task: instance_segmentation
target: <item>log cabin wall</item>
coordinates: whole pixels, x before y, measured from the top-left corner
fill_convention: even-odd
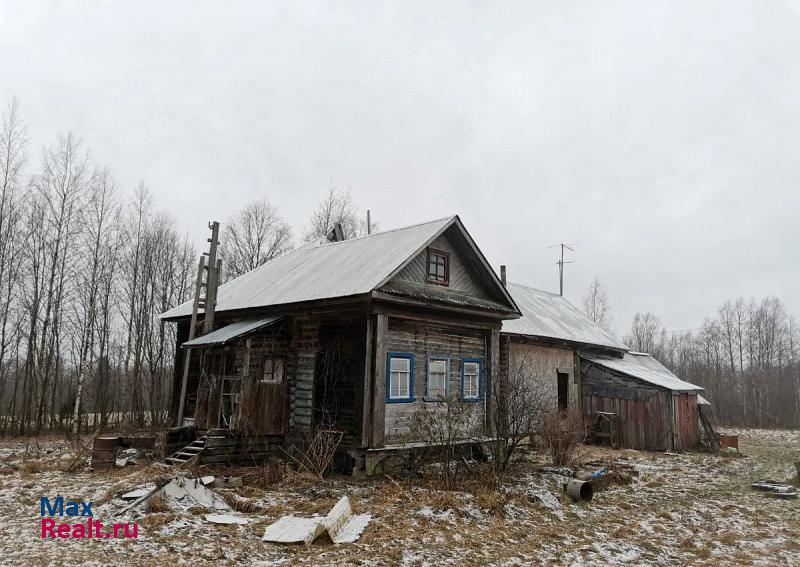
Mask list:
[[[508,350],[507,372],[513,372],[524,364],[524,372],[537,382],[548,401],[548,407],[558,408],[558,373],[567,373],[568,408],[577,407],[580,393],[574,370],[574,350],[565,348],[553,347],[521,342],[512,338]]]
[[[599,412],[616,413],[619,430],[618,446],[633,449],[657,451],[673,450],[673,420],[672,393],[624,375],[613,373],[595,365],[584,365],[582,372],[583,385],[582,389],[584,413],[590,417]]]
[[[487,366],[487,331],[479,329],[468,329],[389,317],[385,352],[410,353],[414,355],[414,376],[413,385],[414,401],[405,403],[385,403],[385,388],[380,394],[385,404],[385,415],[384,438],[387,443],[409,441],[409,420],[416,410],[434,402],[425,401],[428,365],[428,357],[444,357],[449,358],[447,387],[450,394],[460,395],[462,362],[463,358],[472,358],[481,360],[483,371],[483,394],[481,400],[474,403],[474,422],[482,427],[486,410]],[[387,359],[376,360],[376,364],[387,365]]]

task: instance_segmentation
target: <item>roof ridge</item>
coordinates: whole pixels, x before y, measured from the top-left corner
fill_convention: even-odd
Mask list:
[[[424,225],[437,223],[454,219],[459,215],[451,215],[445,217],[394,228],[363,235],[356,237],[345,239],[340,241],[319,243],[318,246],[326,246],[346,243],[358,240],[404,230],[419,227]]]
[[[564,299],[569,302],[565,297],[559,294],[538,288],[527,285],[509,281],[506,285],[513,285],[524,288],[530,290],[539,292],[547,294],[552,296],[565,298]]]

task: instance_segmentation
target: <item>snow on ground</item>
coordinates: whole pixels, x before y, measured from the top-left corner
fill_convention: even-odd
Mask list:
[[[626,462],[638,472],[632,483],[596,492],[592,503],[573,504],[561,490],[566,471],[541,471],[546,459],[533,453],[511,481],[497,490],[471,485],[470,492],[444,492],[413,481],[333,479],[315,481],[292,475],[265,490],[249,486],[231,490],[256,505],[259,511],[234,513],[250,520],[248,525],[217,525],[205,521],[206,508],[165,504],[162,511],[140,510],[121,516],[125,502],[118,497],[139,486],[171,477],[175,470],[160,464],[134,466],[108,472],[92,472],[81,464],[74,473],[64,472],[74,456],[65,442],[0,442],[0,565],[171,565],[255,565],[527,565],[536,564],[583,565],[800,565],[800,500],[779,501],[749,488],[752,481],[764,478],[787,481],[794,477],[794,461],[800,461],[800,431],[735,430],[740,436],[741,457],[700,453],[673,455],[588,447],[584,461]],[[372,519],[358,543],[339,545],[321,542],[306,547],[275,545],[259,540],[266,526],[286,513],[301,516],[324,515],[343,494],[349,494],[355,513],[372,513]],[[60,495],[94,501],[93,511],[97,521],[139,522],[138,539],[42,540],[40,534],[39,497]],[[598,467],[586,464],[577,471],[584,476]]]

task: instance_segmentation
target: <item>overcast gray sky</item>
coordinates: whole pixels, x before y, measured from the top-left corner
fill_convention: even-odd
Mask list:
[[[74,131],[128,192],[143,178],[162,207],[202,246],[207,219],[223,219],[249,200],[266,196],[299,232],[329,182],[348,189],[385,229],[458,213],[493,265],[508,264],[510,280],[557,291],[556,250],[545,247],[562,241],[579,244],[566,271],[566,296],[577,303],[595,275],[608,287],[616,330],[625,331],[637,310],[658,312],[669,329],[696,328],[726,297],[779,295],[791,313],[800,313],[800,4],[773,2],[632,2],[596,3],[538,2],[68,2],[63,4],[0,0],[0,104],[17,95],[31,140],[31,165],[58,132]]]

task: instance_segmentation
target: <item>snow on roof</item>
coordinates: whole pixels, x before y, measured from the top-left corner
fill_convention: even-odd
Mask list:
[[[712,404],[704,397],[702,395],[698,394],[698,405],[706,405],[711,406]]]
[[[218,329],[207,334],[183,343],[182,347],[192,347],[218,345],[223,345],[233,339],[277,322],[281,318],[277,317],[272,317],[255,320],[245,320],[232,323]]]
[[[545,337],[612,348],[619,350],[627,350],[627,346],[593,322],[581,311],[560,295],[517,284],[507,283],[507,289],[522,313],[522,317],[518,319],[503,321],[502,332],[519,335]]]
[[[362,295],[369,293],[382,284],[442,232],[456,222],[463,228],[457,216],[453,216],[337,242],[330,242],[322,237],[270,261],[256,269],[220,286],[217,293],[216,311],[218,312]],[[191,316],[192,302],[187,302],[161,315],[163,319]]]
[[[684,392],[701,391],[705,389],[680,379],[649,354],[641,353],[627,352],[622,359],[604,356],[581,355],[582,358],[609,369],[676,392]]]

